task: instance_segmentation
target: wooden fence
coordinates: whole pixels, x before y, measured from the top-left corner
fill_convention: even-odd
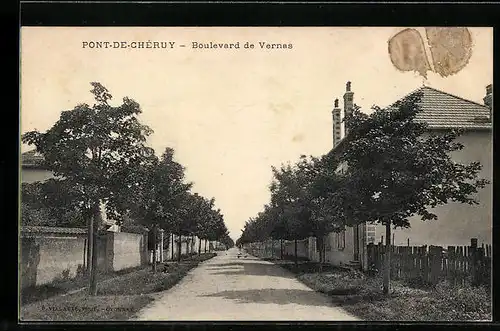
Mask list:
[[[490,284],[491,278],[491,259],[492,249],[491,245],[485,245],[477,246],[477,239],[473,238],[470,246],[448,246],[446,249],[440,246],[390,246],[391,250],[391,279],[418,280],[432,284],[436,284],[440,281],[447,280],[456,285],[464,285],[467,283],[473,285]],[[385,246],[381,244],[375,245],[370,243],[367,248],[368,265],[376,272],[382,272],[384,263]]]
[[[268,240],[263,242],[255,242],[247,244],[244,246],[247,252],[251,254],[260,258],[274,258],[279,259],[283,254],[283,257],[289,257],[295,258],[295,242],[290,240]],[[308,260],[308,239],[301,240],[297,240],[297,256],[298,260]]]

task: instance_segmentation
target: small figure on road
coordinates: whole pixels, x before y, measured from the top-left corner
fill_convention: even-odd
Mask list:
[[[238,251],[239,249],[237,256],[238,259],[242,256],[241,247],[240,245],[238,248]]]

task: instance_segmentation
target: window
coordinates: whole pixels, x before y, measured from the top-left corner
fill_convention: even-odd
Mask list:
[[[342,231],[336,234],[337,247],[339,250],[343,250],[345,247],[345,230]]]

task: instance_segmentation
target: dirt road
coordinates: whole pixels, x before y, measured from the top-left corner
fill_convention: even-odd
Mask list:
[[[219,252],[218,256],[201,264],[190,272],[179,284],[167,291],[159,293],[156,300],[139,312],[136,320],[191,321],[196,320],[213,321],[217,320],[230,321],[256,321],[260,320],[271,321],[306,321],[327,320],[336,321],[357,319],[340,308],[331,305],[328,297],[314,291],[295,279],[292,274],[282,268],[271,263],[250,256],[237,258],[238,249],[234,248],[224,252]]]

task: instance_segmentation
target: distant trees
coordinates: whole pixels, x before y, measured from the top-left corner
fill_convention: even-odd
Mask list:
[[[225,234],[220,240],[222,244],[224,244],[226,249],[227,249],[231,248],[235,246],[235,244],[233,240],[229,235],[230,234]]]
[[[45,225],[59,225],[61,218],[52,220],[56,215],[71,214],[68,218],[79,224],[87,223],[89,240],[88,254],[89,293],[94,296],[97,292],[96,268],[97,264],[96,239],[98,229],[101,225],[101,208],[105,209],[106,217],[120,224],[126,219],[145,225],[154,231],[161,227],[179,235],[193,235],[204,229],[204,235],[214,240],[223,239],[227,231],[220,211],[213,210],[213,200],[210,208],[201,208],[195,196],[190,191],[192,184],[184,181],[184,167],[173,160],[174,150],[168,147],[160,158],[146,144],[147,137],[154,132],[148,127],[140,123],[138,116],[142,111],[138,103],[126,96],[118,106],[111,105],[112,96],[102,84],[93,81],[91,91],[95,100],[94,105],[80,104],[73,109],[62,112],[58,121],[47,132],[31,131],[22,135],[22,142],[34,146],[44,159],[44,165],[57,177],[44,182],[23,185],[22,217],[30,224],[35,224],[38,217],[43,215]],[[206,222],[214,226],[198,224]]]
[[[273,180],[270,185],[271,197],[270,204],[266,205],[263,211],[258,214],[256,218],[252,218],[246,223],[238,242],[240,244],[261,241],[271,238],[277,240],[293,240],[295,263],[297,263],[297,241],[311,236],[316,238],[320,255],[320,261],[324,263],[325,255],[323,241],[325,235],[333,231],[343,229],[343,224],[338,223],[338,218],[334,217],[338,211],[334,204],[335,191],[340,184],[340,180],[334,170],[333,158],[326,156],[320,158],[301,156],[299,160],[293,164],[282,165],[279,169],[273,167]],[[281,248],[281,258],[283,253]]]
[[[179,232],[179,227],[183,226],[183,221],[187,219],[181,212],[181,208],[186,195],[193,184],[184,182],[184,168],[178,163],[173,160],[174,150],[168,147],[159,159],[154,155],[150,156],[149,160],[141,165],[136,172],[129,175],[135,176],[128,181],[131,183],[129,189],[133,191],[133,194],[129,196],[123,196],[119,203],[122,209],[126,209],[129,213],[130,217],[137,222],[146,226],[152,230],[153,247],[156,247],[157,234],[159,229]],[[153,270],[156,270],[156,249],[153,249]]]
[[[489,182],[477,177],[482,166],[477,162],[462,164],[454,161],[450,154],[464,147],[455,140],[461,132],[452,130],[437,134],[429,132],[425,123],[414,121],[419,109],[420,94],[416,94],[399,101],[390,111],[375,107],[371,115],[363,114],[358,107],[345,120],[349,132],[341,149],[318,158],[302,156],[293,166],[287,165],[278,170],[273,168],[274,179],[270,187],[272,200],[256,218],[251,218],[245,225],[237,244],[263,241],[268,238],[294,240],[315,235],[320,253],[320,261],[324,263],[323,237],[328,233],[365,223],[380,223],[386,226],[386,247],[390,248],[391,227],[410,227],[410,216],[418,215],[424,220],[432,220],[438,217],[428,209],[452,201],[470,204],[477,204],[473,194]],[[389,293],[390,249],[386,255],[383,293]]]

